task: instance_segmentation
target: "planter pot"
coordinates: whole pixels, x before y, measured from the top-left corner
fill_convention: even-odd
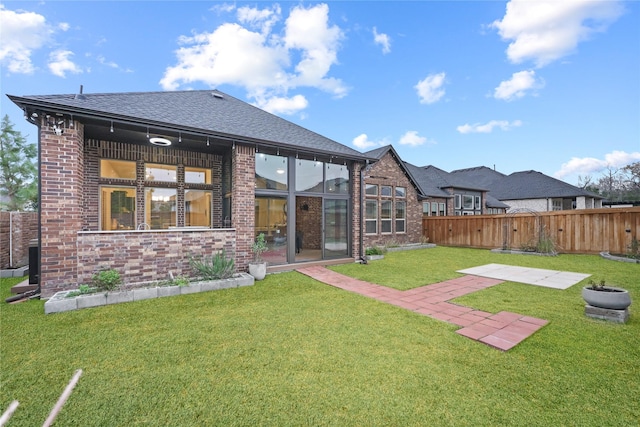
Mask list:
[[[249,274],[255,278],[257,280],[262,280],[265,278],[266,274],[266,262],[261,262],[263,263],[249,263]]]
[[[582,292],[583,299],[591,306],[607,309],[618,310],[625,310],[631,303],[631,299],[627,290],[615,287],[606,286],[601,290],[594,290],[589,287],[583,287]]]
[[[384,259],[384,255],[366,255],[365,258],[368,261],[379,260]]]

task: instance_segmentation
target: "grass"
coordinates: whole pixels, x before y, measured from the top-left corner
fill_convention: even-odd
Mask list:
[[[41,425],[77,368],[85,372],[58,418],[59,425],[223,425],[228,426],[269,425],[368,426],[381,425],[534,425],[606,426],[635,425],[640,417],[640,322],[633,304],[631,321],[623,326],[585,318],[579,284],[563,291],[508,282],[458,299],[462,304],[493,312],[506,310],[548,319],[551,323],[506,354],[453,333],[456,326],[333,288],[294,272],[272,275],[252,287],[144,301],[44,316],[42,300],[10,305],[0,302],[0,408],[5,409],[14,398],[21,402],[9,426]],[[640,265],[605,261],[596,256],[561,255],[555,258],[493,254],[486,250],[439,248],[385,254],[385,259],[365,265],[346,265],[333,268],[372,281],[405,289],[455,277],[455,270],[493,262],[588,273],[631,290],[633,301],[640,301]],[[4,279],[0,285],[3,301],[12,282]]]

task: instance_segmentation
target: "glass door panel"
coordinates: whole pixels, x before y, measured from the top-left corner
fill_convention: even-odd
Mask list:
[[[255,230],[256,236],[263,232],[268,248],[262,255],[263,259],[270,265],[286,264],[287,260],[287,203],[285,198],[261,197],[256,197],[255,202]]]
[[[348,238],[348,201],[339,199],[325,199],[324,204],[324,222],[325,226],[324,241],[324,259],[345,257],[349,255]]]

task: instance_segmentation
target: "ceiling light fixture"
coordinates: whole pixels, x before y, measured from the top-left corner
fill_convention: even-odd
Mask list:
[[[149,127],[147,127],[147,131],[146,136],[148,140],[150,138],[149,131]]]
[[[110,132],[113,133],[114,131],[113,125],[113,121],[111,121]]]
[[[210,146],[210,143],[209,136],[207,136],[207,146]]]
[[[169,139],[160,137],[154,137],[149,139],[150,143],[159,146],[169,146],[171,145],[171,141]]]
[[[180,133],[179,131],[179,137],[178,142],[181,143],[182,143],[181,131]]]

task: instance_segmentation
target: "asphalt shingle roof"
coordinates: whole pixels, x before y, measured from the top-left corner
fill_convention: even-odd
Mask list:
[[[59,95],[9,96],[17,105],[29,105],[41,108],[49,108],[57,111],[116,120],[130,121],[147,125],[159,125],[171,128],[207,133],[255,142],[269,143],[283,147],[296,148],[347,156],[351,158],[362,159],[367,158],[363,154],[349,147],[258,108],[217,90],[198,90],[193,91],[108,93],[74,95],[74,94]]]
[[[602,197],[594,193],[579,188],[557,179],[548,176],[533,170],[513,173],[493,182],[490,189],[492,195],[500,200],[530,199],[543,198],[571,198],[581,196],[600,198]]]

